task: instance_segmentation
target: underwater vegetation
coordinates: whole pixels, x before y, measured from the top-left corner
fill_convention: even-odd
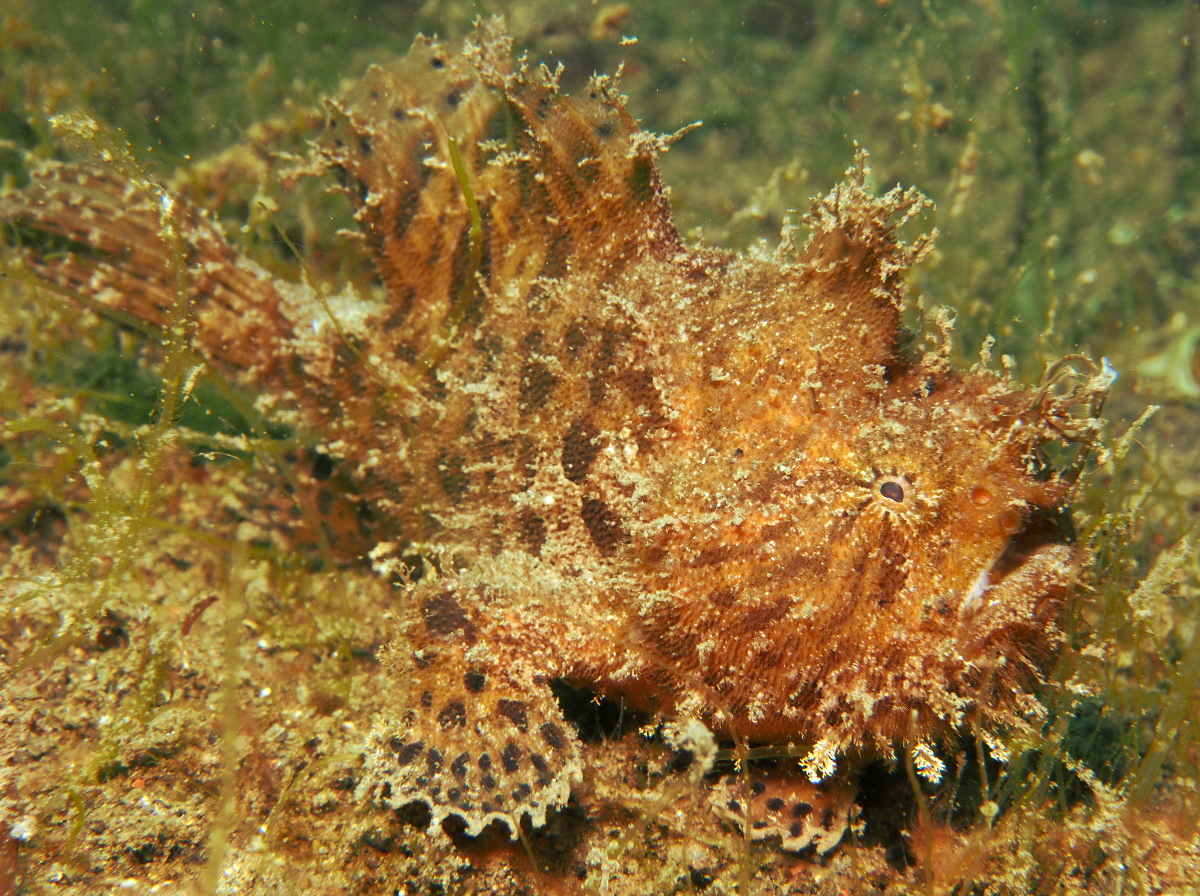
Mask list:
[[[40,891],[735,893],[1183,892],[1197,877],[1195,451],[1195,11],[1186,5],[701,4],[701,20],[670,21],[664,6],[503,4],[517,48],[564,61],[563,74],[515,63],[503,34],[472,3],[292,12],[216,4],[196,12],[136,4],[124,17],[12,4],[4,13],[2,398],[3,667],[0,889]],[[397,61],[417,28],[445,34]]]

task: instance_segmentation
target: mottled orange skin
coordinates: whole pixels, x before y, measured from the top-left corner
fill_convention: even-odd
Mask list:
[[[327,309],[310,290],[272,280],[227,246],[214,226],[183,206],[182,239],[201,248],[189,292],[196,347],[288,404],[353,480],[375,520],[364,533],[339,533],[387,571],[420,560],[384,661],[397,686],[393,715],[373,720],[362,788],[393,804],[426,801],[435,823],[457,814],[473,834],[493,820],[541,822],[581,775],[578,745],[550,691],[551,680],[568,679],[668,716],[697,717],[729,739],[796,743],[816,780],[839,758],[936,737],[970,721],[986,727],[1038,711],[1033,695],[1061,639],[1057,623],[1072,577],[1072,550],[1052,537],[1066,489],[1038,464],[1038,447],[1060,428],[1065,408],[986,371],[955,372],[941,353],[920,357],[902,347],[903,275],[927,247],[899,242],[894,226],[923,202],[898,188],[880,199],[865,191],[865,166],[814,206],[807,246],[764,260],[683,246],[653,161],[666,142],[640,132],[610,80],[598,78],[577,98],[562,96],[550,74],[509,69],[510,47],[493,24],[484,24],[460,55],[421,39],[403,61],[374,68],[332,110],[314,168],[336,172],[354,203],[383,284],[375,295],[334,297]],[[82,169],[52,168],[1,208],[13,221],[93,247],[122,243],[121,228],[161,229],[162,194],[147,184],[124,187]],[[161,322],[176,299],[169,251],[152,258],[30,255],[34,269],[115,309]],[[81,224],[80,207],[120,207],[99,236]],[[467,189],[479,202],[481,231],[473,238]],[[466,183],[451,162],[459,147]],[[87,176],[109,186],[72,187]]]

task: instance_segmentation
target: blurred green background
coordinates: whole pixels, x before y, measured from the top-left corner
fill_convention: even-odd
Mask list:
[[[374,61],[403,52],[418,31],[456,38],[481,14],[505,13],[516,42],[535,59],[563,62],[568,87],[595,71],[623,70],[632,110],[651,129],[668,133],[699,119],[705,126],[682,139],[663,160],[682,230],[713,243],[741,247],[777,236],[784,214],[832,186],[851,161],[854,140],[871,150],[878,184],[916,184],[939,204],[921,225],[941,230],[940,251],[917,277],[928,302],[955,305],[965,354],[972,355],[985,334],[994,333],[1028,379],[1036,376],[1047,354],[1083,346],[1118,357],[1126,374],[1144,354],[1166,350],[1191,328],[1200,215],[1192,201],[1197,169],[1196,50],[1191,38],[1200,16],[1187,2],[948,2],[944,0],[700,0],[694,4],[565,2],[280,2],[91,2],[6,0],[1,33],[0,170],[19,181],[22,149],[46,145],[45,116],[81,108],[124,132],[136,157],[166,173],[247,139],[254,123],[319,107],[320,100]],[[1176,397],[1195,397],[1195,380],[1175,370],[1158,374],[1158,385]],[[1132,338],[1139,350],[1123,360]]]

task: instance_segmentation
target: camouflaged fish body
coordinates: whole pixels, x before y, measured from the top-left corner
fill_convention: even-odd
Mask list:
[[[274,281],[231,250],[207,220],[188,217],[177,229],[186,244],[203,237],[188,291],[197,348],[289,403],[350,475],[377,522],[358,538],[382,570],[420,554],[424,575],[409,590],[384,662],[397,684],[394,713],[374,720],[361,789],[393,805],[425,801],[435,822],[458,815],[473,834],[491,822],[542,824],[582,775],[579,744],[549,688],[565,678],[665,715],[697,717],[728,738],[800,744],[812,779],[828,776],[838,757],[934,738],[967,722],[987,727],[1038,713],[1033,694],[1061,638],[1056,624],[1071,580],[1072,552],[1051,531],[1066,489],[1038,466],[1037,448],[1061,429],[1065,410],[1049,391],[1025,392],[989,372],[956,373],[941,354],[917,358],[902,348],[903,275],[927,247],[900,243],[894,228],[923,203],[914,192],[867,193],[864,167],[814,206],[807,246],[768,261],[683,246],[654,163],[666,142],[639,131],[610,79],[596,78],[576,97],[562,95],[551,72],[510,66],[510,46],[494,22],[482,24],[460,53],[422,38],[402,61],[372,70],[332,108],[316,167],[336,172],[352,201],[382,281],[381,298],[322,302],[309,290]],[[170,256],[165,250],[131,257],[104,242],[132,222],[152,233],[163,212],[160,192],[111,184],[79,194],[71,180],[103,176],[55,168],[1,208],[9,219],[93,248],[89,255],[29,257],[36,271],[107,306],[154,321],[172,304]],[[103,238],[78,225],[79,211],[117,204],[121,190],[133,192]]]

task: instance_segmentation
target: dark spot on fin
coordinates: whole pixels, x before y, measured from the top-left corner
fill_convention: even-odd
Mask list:
[[[438,713],[438,723],[443,728],[448,728],[454,726],[462,727],[466,725],[467,719],[467,713],[465,705],[462,701],[455,700],[445,705]]]
[[[539,727],[539,732],[548,746],[557,751],[562,749],[565,745],[565,737],[563,731],[557,724],[551,723],[546,723]]]
[[[464,674],[464,685],[471,693],[478,693],[484,690],[487,680],[486,675],[480,672],[472,670]]]
[[[564,437],[561,458],[561,463],[566,479],[577,484],[585,478],[600,450],[599,431],[589,420],[578,420],[571,425]]]
[[[520,750],[514,742],[510,740],[506,744],[501,753],[501,759],[502,765],[505,771],[511,773],[518,771],[521,757]]]
[[[528,731],[528,716],[526,703],[518,700],[502,699],[497,703],[497,710],[499,714],[509,719],[516,728],[523,733]]]
[[[522,413],[542,408],[548,400],[559,380],[545,363],[535,360],[526,362],[521,371],[519,384],[520,404],[520,409]]]
[[[582,497],[581,513],[583,522],[601,555],[607,557],[613,555],[621,544],[627,539],[627,535],[616,515],[602,499],[588,495]]]
[[[463,608],[451,592],[446,591],[428,600],[422,609],[426,631],[433,636],[445,636],[460,631],[468,640],[473,641],[476,636],[476,629]]]

